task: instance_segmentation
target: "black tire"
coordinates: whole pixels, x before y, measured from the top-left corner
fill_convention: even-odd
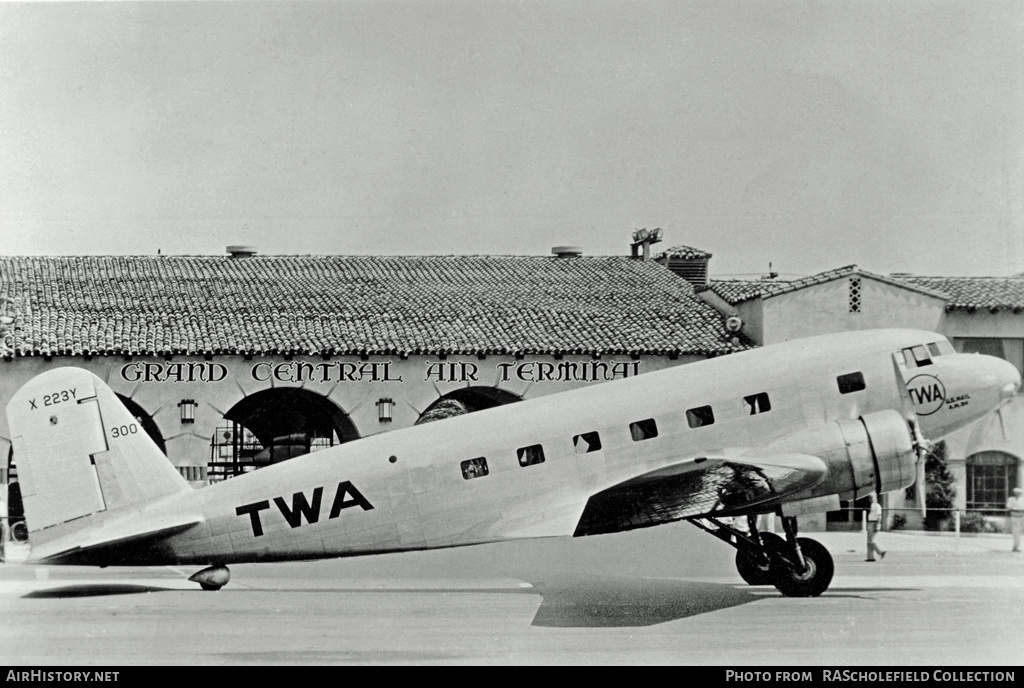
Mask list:
[[[200,583],[201,589],[208,591],[216,591],[222,588],[222,585],[216,585],[205,583]]]
[[[11,528],[11,537],[13,541],[20,542],[28,542],[28,530],[25,521],[21,521],[14,524]]]
[[[833,559],[825,547],[816,541],[808,538],[798,538],[797,540],[807,566],[806,570],[801,572],[788,562],[778,557],[773,558],[771,569],[774,585],[783,595],[793,597],[813,597],[821,595],[830,585],[834,572]]]
[[[784,539],[772,533],[761,533],[761,544],[770,552],[768,561],[745,549],[738,549],[736,555],[736,564],[737,570],[742,579],[750,585],[768,585],[773,583],[770,567],[771,552],[778,551],[784,544]]]

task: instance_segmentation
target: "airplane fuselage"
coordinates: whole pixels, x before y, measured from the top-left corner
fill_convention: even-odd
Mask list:
[[[983,356],[955,354],[942,336],[922,331],[874,331],[828,335],[785,343],[376,435],[298,458],[193,491],[174,494],[124,513],[123,518],[180,519],[196,516],[200,523],[149,544],[125,550],[114,564],[227,563],[345,556],[468,545],[507,539],[573,535],[590,497],[636,476],[667,467],[689,457],[742,455],[756,458],[758,447],[815,453],[817,446],[792,446],[814,441],[816,429],[873,417],[887,423],[911,406],[926,437],[934,440],[976,420],[1004,403],[1015,391],[1020,378],[1009,363]],[[884,486],[874,474],[850,477],[834,466],[827,479],[807,488],[799,497],[810,499],[833,493],[850,500]],[[932,345],[929,360],[902,361],[902,351]],[[910,483],[903,474],[892,479],[901,487]],[[118,519],[116,511],[107,511],[105,519]],[[907,453],[901,444],[893,456]]]

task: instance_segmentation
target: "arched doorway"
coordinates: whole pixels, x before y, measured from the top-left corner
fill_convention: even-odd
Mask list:
[[[966,458],[966,509],[989,512],[993,515],[1005,515],[1006,502],[1014,487],[1019,486],[1018,459],[1010,454],[999,451],[982,451]]]
[[[451,392],[441,397],[431,404],[420,416],[416,422],[417,425],[516,402],[521,401],[522,397],[496,387],[466,387]]]
[[[348,415],[326,397],[302,388],[273,388],[252,394],[241,400],[225,414],[224,422],[217,428],[211,443],[212,450],[208,473],[209,481],[216,481],[356,439],[360,436]]]

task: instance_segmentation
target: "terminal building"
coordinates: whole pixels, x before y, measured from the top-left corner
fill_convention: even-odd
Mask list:
[[[0,408],[29,378],[57,366],[85,367],[107,382],[182,475],[197,487],[361,437],[805,336],[837,331],[889,327],[921,328],[945,333],[959,350],[999,355],[1024,368],[1024,278],[957,278],[878,275],[852,265],[800,279],[713,280],[709,253],[682,245],[652,256],[647,242],[631,256],[585,256],[575,247],[557,247],[551,256],[261,256],[249,247],[231,247],[225,256],[0,257],[0,316],[10,320],[0,340]],[[1024,476],[1024,405],[1019,398],[1002,413],[949,439],[948,445],[959,509],[997,511]],[[0,418],[0,480],[17,481],[17,466],[4,413]],[[806,530],[854,527],[855,511],[801,518]],[[913,507],[912,497],[894,493],[885,497],[890,514]]]
[[[57,366],[81,366],[105,380],[184,477],[198,486],[372,434],[744,350],[752,343],[727,329],[724,316],[697,296],[691,284],[655,262],[622,257],[589,257],[572,247],[560,247],[552,257],[437,256],[427,257],[259,256],[241,247],[222,257],[0,257],[0,314],[12,319],[3,338],[0,407],[33,376]],[[17,474],[5,413],[0,418],[0,439],[5,481]]]

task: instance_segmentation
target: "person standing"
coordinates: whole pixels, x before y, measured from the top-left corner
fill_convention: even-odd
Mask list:
[[[1008,499],[1006,507],[1009,513],[1010,525],[1013,538],[1013,552],[1021,552],[1021,547],[1022,533],[1024,533],[1024,496],[1020,487],[1013,489],[1013,496]]]
[[[8,531],[9,527],[8,518],[8,486],[4,484],[0,486],[0,563],[5,562],[5,550],[8,537]]]
[[[867,557],[866,561],[872,562],[876,561],[875,554],[877,553],[880,558],[884,558],[886,553],[879,548],[875,540],[876,535],[881,525],[882,513],[882,508],[876,496],[873,492],[870,496],[871,502],[867,515]]]

